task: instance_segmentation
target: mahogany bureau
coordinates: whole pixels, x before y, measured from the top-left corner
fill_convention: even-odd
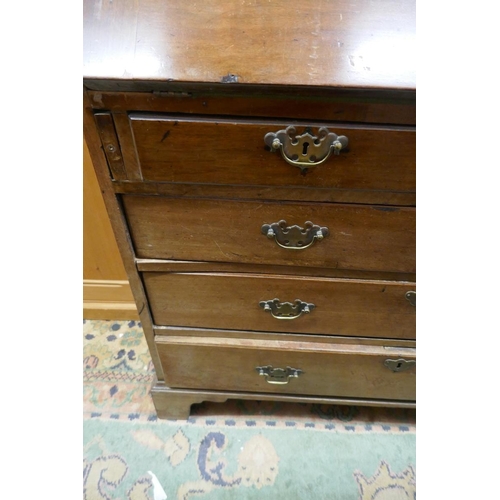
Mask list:
[[[129,278],[156,371],[152,394],[159,418],[187,418],[192,403],[244,399],[414,407],[416,362],[415,153],[415,73],[414,68],[415,8],[414,1],[333,0],[329,2],[269,0],[187,2],[179,0],[124,0],[120,2],[84,1],[84,131],[108,211]]]

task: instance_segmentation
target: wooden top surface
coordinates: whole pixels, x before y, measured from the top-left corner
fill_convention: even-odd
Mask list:
[[[84,78],[120,80],[258,84],[292,86],[301,85],[344,88],[377,89],[415,89],[415,0],[305,0],[293,2],[280,0],[84,0]]]

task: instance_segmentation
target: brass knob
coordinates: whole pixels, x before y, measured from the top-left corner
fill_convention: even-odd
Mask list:
[[[281,141],[277,138],[273,140],[272,144],[272,148],[275,149],[279,149],[281,145]]]

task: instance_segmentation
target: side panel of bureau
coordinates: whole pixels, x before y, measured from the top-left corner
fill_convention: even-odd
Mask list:
[[[158,380],[163,380],[162,368],[155,345],[152,321],[147,301],[140,277],[135,264],[135,257],[128,230],[119,201],[114,191],[109,168],[97,127],[95,117],[89,103],[88,97],[84,91],[83,101],[84,105],[84,135],[87,142],[98,181],[103,194],[103,198],[112,227],[135,300],[138,313],[155,369]]]

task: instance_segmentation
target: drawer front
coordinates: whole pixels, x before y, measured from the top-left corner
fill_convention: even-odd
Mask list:
[[[156,337],[156,343],[168,387],[176,388],[276,393],[399,400],[416,400],[415,379],[416,371],[415,362],[416,358],[414,349],[386,349],[382,347],[354,345],[315,344],[279,341],[259,341],[251,339],[230,340],[222,337],[206,339],[174,337]]]
[[[349,205],[282,203],[163,198],[155,196],[138,196],[128,195],[122,197],[137,257],[142,258],[250,263],[257,264],[312,266],[342,269],[415,273],[415,208],[377,207]],[[284,219],[289,226],[297,225],[304,229],[308,221],[320,228],[326,228],[329,232],[320,240],[313,238],[311,246],[297,250],[280,246],[275,240],[288,241],[285,232],[273,226],[276,237],[269,238],[265,225],[275,224]],[[312,229],[306,233],[304,240],[317,234],[317,230]]]
[[[415,129],[366,128],[351,126],[328,126],[328,130],[338,135],[345,135],[349,142],[347,149],[341,151],[339,155],[331,155],[323,164],[309,168],[306,173],[285,161],[280,152],[272,153],[265,148],[264,137],[269,132],[275,133],[286,128],[285,124],[203,120],[168,118],[149,118],[131,115],[131,121],[137,154],[143,179],[149,181],[181,183],[275,186],[294,186],[359,190],[369,190],[415,192]],[[301,135],[306,127],[296,125],[297,132]],[[312,125],[312,133],[316,136],[319,128]]]
[[[345,336],[415,339],[415,309],[406,297],[406,292],[416,292],[415,283],[276,276],[229,273],[167,273],[147,272],[142,274],[155,325],[236,330],[321,334]]]

